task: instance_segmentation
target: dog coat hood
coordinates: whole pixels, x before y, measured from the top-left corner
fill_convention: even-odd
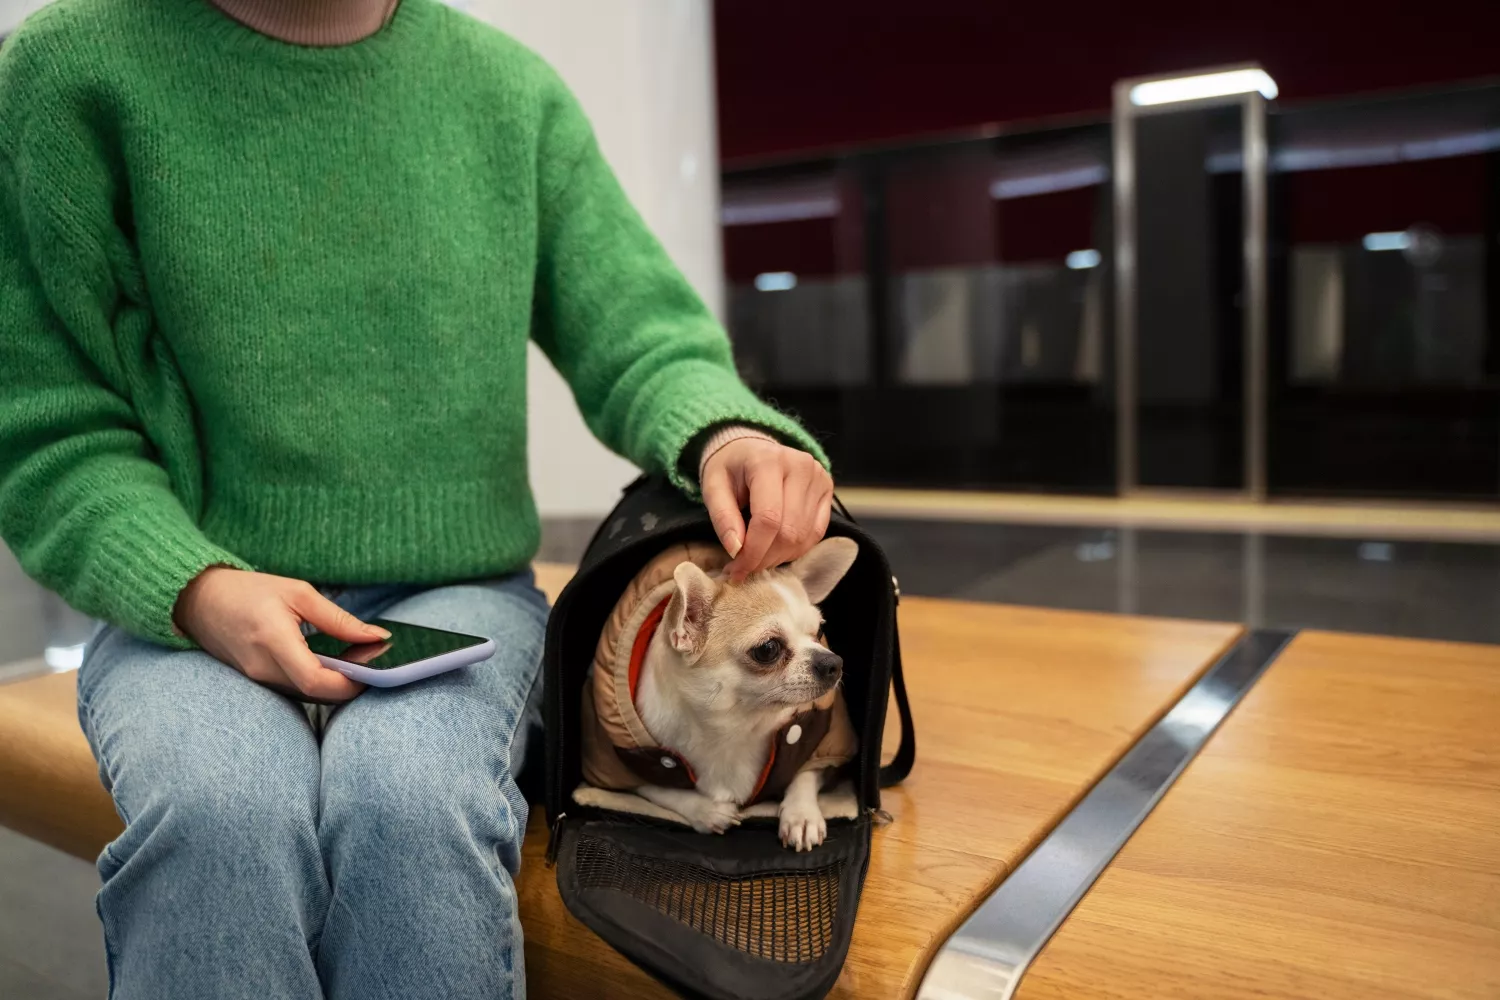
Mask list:
[[[644,657],[676,586],[673,575],[677,566],[690,560],[711,575],[723,569],[730,559],[718,545],[687,543],[672,546],[647,564],[628,586],[604,625],[583,694],[583,774],[590,785],[623,792],[645,785],[686,789],[696,788],[696,778],[689,763],[674,750],[660,745],[646,728],[634,706],[634,695]],[[841,766],[853,757],[858,743],[839,686],[799,709],[793,719],[772,737],[771,748],[758,785],[746,804],[780,798],[794,777],[803,770]]]

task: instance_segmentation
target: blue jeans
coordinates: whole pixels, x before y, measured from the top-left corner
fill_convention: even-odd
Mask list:
[[[497,581],[437,588],[377,587],[325,592],[351,612],[493,637],[499,650],[490,661],[397,689],[368,689],[316,728],[303,706],[256,684],[203,652],[174,652],[107,628],[90,643],[79,678],[79,711],[82,724],[126,828],[98,859],[103,886],[98,897],[114,1000],[144,998],[328,1000],[493,1000],[525,996],[524,961],[514,885],[528,808],[514,781],[541,715],[540,660],[548,605],[528,574]]]

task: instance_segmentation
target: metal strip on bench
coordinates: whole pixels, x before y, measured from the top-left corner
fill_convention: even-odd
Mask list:
[[[917,1000],[1009,1000],[1034,957],[1231,710],[1291,640],[1296,632],[1258,629],[1247,633],[1177,701],[1124,755],[941,948],[918,989]]]

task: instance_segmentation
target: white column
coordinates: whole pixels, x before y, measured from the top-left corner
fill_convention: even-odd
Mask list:
[[[592,120],[604,153],[640,212],[700,294],[721,317],[723,300],[711,0],[451,0],[453,5],[512,34],[545,57],[571,86]],[[567,386],[534,346],[529,357],[531,483],[543,516],[603,515],[637,471],[593,440],[578,414]]]
[[[29,14],[45,5],[49,0],[0,0],[0,35],[7,34],[16,28]]]

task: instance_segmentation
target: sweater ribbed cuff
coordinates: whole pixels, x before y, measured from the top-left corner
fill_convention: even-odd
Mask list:
[[[250,571],[249,564],[206,539],[181,510],[147,507],[118,515],[110,521],[107,536],[99,539],[98,554],[90,567],[87,589],[95,595],[95,602],[109,611],[108,619],[131,633],[172,648],[193,648],[194,642],[175,631],[173,611],[181,591],[205,569],[217,565]]]
[[[667,472],[672,482],[690,498],[697,499],[702,495],[699,484],[693,474],[699,466],[689,448],[707,432],[729,425],[743,425],[755,428],[780,443],[808,452],[828,469],[828,459],[818,442],[794,420],[761,401],[732,374],[705,365],[697,371],[682,374],[673,386],[674,405],[659,412],[651,437],[655,445],[653,466]]]

